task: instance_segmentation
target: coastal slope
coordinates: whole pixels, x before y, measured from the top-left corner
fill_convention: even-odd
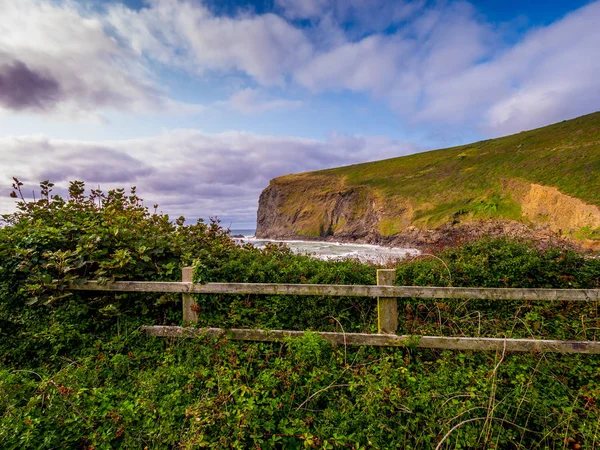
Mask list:
[[[257,236],[263,238],[332,239],[419,246],[424,246],[453,240],[478,237],[483,234],[524,236],[535,239],[562,238],[589,248],[600,248],[600,111],[585,116],[513,135],[456,147],[332,169],[288,175],[273,179],[260,196],[257,221]]]

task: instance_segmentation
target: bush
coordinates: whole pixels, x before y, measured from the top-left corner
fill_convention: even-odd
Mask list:
[[[374,284],[376,268],[353,260],[323,261],[292,254],[287,247],[269,246],[261,251],[249,245],[237,246],[216,222],[186,225],[181,217],[173,222],[165,215],[149,212],[133,190],[127,196],[123,190],[85,195],[83,183],[73,182],[67,199],[51,195],[52,184],[43,182],[41,199],[29,203],[20,198],[17,212],[4,217],[5,225],[0,231],[0,449],[260,448],[264,449],[337,448],[593,448],[600,440],[600,359],[591,355],[517,354],[332,346],[315,333],[274,343],[231,342],[225,337],[164,340],[140,334],[139,324],[181,323],[180,296],[68,292],[66,286],[84,279],[115,280],[180,280],[181,268],[194,262],[196,282],[222,281],[302,283]],[[400,263],[397,268],[397,284],[516,287],[596,288],[599,282],[600,262],[563,250],[538,251],[526,243],[503,240],[484,240],[438,255]],[[599,326],[595,302],[569,303],[499,302],[404,299],[400,311],[402,328],[415,334],[484,335],[541,335],[595,339]],[[374,301],[369,299],[271,296],[199,296],[202,325],[358,331],[375,329]],[[15,196],[19,197],[21,184],[15,179]]]
[[[4,449],[77,448],[109,449],[114,448],[260,448],[264,449],[313,448],[402,448],[413,449],[432,448],[441,443],[441,448],[551,448],[564,445],[568,448],[592,448],[599,438],[600,361],[595,357],[574,355],[540,355],[369,348],[347,348],[331,346],[313,334],[281,343],[247,343],[202,337],[174,342],[146,338],[134,333],[91,348],[88,356],[57,364],[50,370],[21,371],[0,368],[0,447]]]
[[[41,361],[88,347],[101,336],[137,328],[141,322],[177,323],[181,321],[181,309],[174,306],[180,302],[180,296],[155,294],[133,294],[65,291],[66,285],[86,279],[97,279],[102,282],[120,280],[181,281],[181,267],[191,264],[194,257],[209,248],[221,252],[236,247],[226,232],[216,222],[187,225],[182,217],[173,222],[168,215],[152,213],[145,207],[133,188],[128,196],[123,189],[112,190],[105,194],[97,189],[85,196],[84,183],[76,181],[71,183],[67,200],[52,194],[52,183],[42,182],[40,200],[28,202],[20,195],[21,183],[15,179],[13,197],[20,197],[16,213],[2,216],[6,225],[0,229],[0,349],[0,362],[5,357],[14,364],[20,360],[29,361],[37,356]]]
[[[345,297],[272,295],[199,295],[197,301],[200,308],[200,325],[207,326],[279,329],[353,331],[376,331],[376,303],[374,299]],[[310,284],[376,284],[376,267],[351,259],[332,261],[323,261],[304,255],[294,255],[287,246],[271,244],[261,250],[249,245],[218,254],[204,250],[195,263],[194,281],[201,282],[293,283]]]
[[[443,252],[435,257],[426,256],[401,263],[397,268],[397,285],[476,287],[583,289],[597,289],[600,285],[600,259],[582,255],[570,250],[558,249],[538,250],[531,243],[505,239],[485,239]],[[423,299],[411,299],[403,302],[400,314],[400,323],[405,325],[401,331],[411,334],[428,334],[464,336],[511,337],[587,340],[597,340],[599,328],[597,302],[553,301],[461,300],[438,299],[434,301]]]

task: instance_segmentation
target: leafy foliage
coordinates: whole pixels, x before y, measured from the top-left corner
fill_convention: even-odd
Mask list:
[[[404,285],[521,288],[596,289],[600,288],[600,260],[582,255],[570,250],[556,249],[541,251],[528,243],[505,239],[483,239],[442,253],[437,257],[426,256],[399,265],[397,269],[397,284]],[[598,340],[599,334],[598,303],[593,301],[585,302],[516,301],[448,300],[431,301],[414,299],[405,302],[401,317],[405,332],[411,334],[432,334],[501,337],[544,337],[553,339]]]
[[[372,299],[344,297],[257,295],[200,295],[198,299],[201,326],[252,327],[271,329],[308,329],[342,331],[374,331],[376,302]],[[322,261],[303,255],[295,255],[285,246],[272,244],[261,250],[250,245],[234,248],[220,253],[210,252],[205,249],[195,263],[195,282],[299,283],[306,284],[376,284],[376,268],[353,259],[334,261]]]
[[[600,385],[600,360],[591,357],[546,355],[517,355],[377,349],[332,347],[313,334],[281,344],[242,343],[202,337],[172,343],[145,338],[136,332],[101,344],[88,355],[49,370],[30,371],[0,370],[0,447],[8,449],[37,448],[238,448],[289,449],[312,448],[432,448],[441,443],[441,448],[555,448],[593,448],[600,438],[598,428]]]
[[[44,358],[59,355],[80,345],[86,346],[105,331],[131,322],[132,326],[143,317],[160,323],[180,321],[180,312],[172,305],[180,300],[174,296],[154,294],[76,293],[65,291],[66,285],[86,279],[97,279],[103,282],[114,280],[181,281],[181,267],[191,264],[194,257],[207,247],[223,249],[235,247],[228,234],[215,223],[185,225],[183,217],[172,222],[167,215],[152,213],[143,205],[134,188],[127,195],[122,188],[105,193],[94,189],[86,196],[84,183],[77,181],[71,183],[67,200],[52,194],[52,184],[46,181],[41,184],[41,196],[37,201],[26,202],[20,193],[21,183],[15,179],[13,196],[22,198],[17,204],[18,212],[2,217],[7,225],[0,230],[0,326],[3,343],[20,351],[0,354],[0,359],[33,354],[41,355],[41,349],[47,349]]]
[[[83,183],[73,182],[67,200],[52,194],[52,183],[43,182],[41,199],[28,203],[21,199],[16,213],[4,217],[5,225],[0,231],[0,449],[223,448],[288,449],[313,448],[595,448],[600,441],[600,359],[596,356],[465,352],[332,346],[313,333],[276,343],[247,343],[203,336],[180,340],[164,340],[141,335],[139,324],[181,323],[180,299],[169,295],[84,293],[65,291],[65,285],[85,279],[180,280],[180,268],[194,263],[197,282],[222,281],[374,284],[375,268],[352,260],[326,262],[292,254],[286,247],[270,246],[261,251],[249,245],[237,246],[215,222],[186,225],[182,218],[172,222],[167,216],[147,211],[134,191],[85,192]],[[399,263],[397,267],[398,283],[420,285],[554,287],[597,287],[600,279],[600,261],[557,249],[542,253],[525,243],[488,239],[437,255]],[[546,305],[440,301],[406,299],[400,312],[402,325],[415,334],[432,331],[456,335],[500,332],[547,334],[593,339],[599,326],[595,303]],[[349,298],[335,299],[270,296],[199,297],[202,324],[214,326],[255,326],[274,328],[372,330],[374,325],[373,301]],[[513,325],[520,320],[529,327],[519,330]],[[20,183],[15,179],[15,196],[19,198]]]

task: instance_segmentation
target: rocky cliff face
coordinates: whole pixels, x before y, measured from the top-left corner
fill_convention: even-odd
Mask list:
[[[376,200],[370,196],[367,189],[353,188],[341,191],[316,194],[308,189],[303,191],[301,195],[296,192],[287,192],[285,184],[277,183],[271,183],[262,193],[259,199],[259,205],[257,217],[257,237],[286,238],[296,237],[313,238],[323,238],[334,235],[339,236],[353,237],[357,239],[365,237],[378,223],[378,214]],[[291,202],[289,197],[300,197]]]
[[[559,232],[572,232],[584,228],[594,229],[600,227],[600,209],[596,206],[587,204],[579,199],[564,194],[554,187],[543,186],[536,184],[531,184],[526,193],[521,200],[521,204],[523,216],[535,223],[543,224],[552,231]]]
[[[270,185],[260,195],[257,219],[257,237],[270,238],[288,238],[319,239],[331,237],[341,240],[360,240],[375,241],[380,234],[380,229],[390,214],[394,214],[396,218],[401,218],[407,210],[401,203],[393,206],[387,205],[374,190],[366,186],[348,187],[342,182],[331,184],[322,183],[329,180],[310,180],[282,177],[271,181]],[[410,224],[407,216],[405,225]]]

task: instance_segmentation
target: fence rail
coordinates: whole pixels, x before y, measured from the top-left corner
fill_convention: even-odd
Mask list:
[[[387,334],[322,332],[316,332],[328,342],[339,345],[355,345],[396,347],[413,346],[421,348],[438,349],[520,352],[547,352],[600,354],[600,342],[586,341],[565,341],[538,339],[513,339],[464,337],[414,336]],[[172,326],[146,326],[141,329],[150,335],[158,337],[191,337],[200,335],[217,336],[226,336],[233,340],[268,342],[277,341],[287,337],[299,337],[304,335],[305,331],[283,330],[238,329],[204,328],[196,328]]]
[[[419,298],[501,300],[568,301],[600,301],[600,290],[590,289],[541,289],[393,286],[396,271],[389,269],[380,269],[377,273],[377,286],[361,285],[268,284],[264,283],[216,283],[198,284],[192,283],[192,268],[187,267],[182,270],[182,282],[163,282],[121,281],[103,284],[94,280],[70,285],[68,289],[74,291],[92,291],[182,293],[184,323],[192,324],[198,321],[193,294],[245,294],[343,296],[356,297],[377,297],[378,334],[319,332],[322,337],[332,343],[350,345],[395,346],[413,345],[417,347],[462,350],[497,350],[523,352],[539,351],[545,352],[600,354],[600,341],[569,341],[538,339],[518,339],[432,336],[400,336],[396,334],[398,327],[397,298]],[[142,329],[149,335],[164,337],[185,337],[199,334],[218,335],[227,334],[232,340],[265,341],[277,341],[286,336],[301,336],[304,331],[205,328],[157,326],[146,326]]]
[[[150,292],[201,294],[248,294],[322,296],[379,297],[429,298],[458,299],[504,300],[576,301],[583,301],[600,300],[600,290],[592,289],[534,289],[512,288],[479,288],[400,286],[350,285],[281,284],[257,283],[218,283],[196,284],[189,282],[162,282],[120,281],[107,284],[102,284],[96,281],[87,281],[82,284],[70,285],[69,290],[93,291]]]

